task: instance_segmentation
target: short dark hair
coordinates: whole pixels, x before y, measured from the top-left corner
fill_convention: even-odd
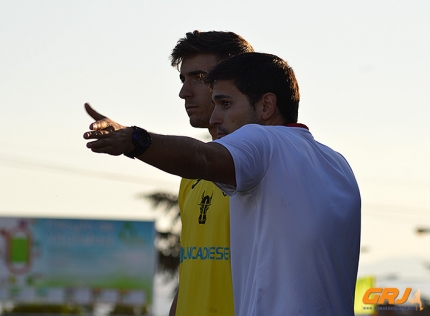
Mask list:
[[[179,39],[170,56],[172,66],[178,67],[185,58],[193,57],[199,54],[215,54],[218,58],[221,61],[236,55],[247,52],[253,52],[254,50],[252,46],[242,37],[232,32],[216,31],[201,32],[197,30],[186,33],[185,37]]]
[[[286,61],[274,55],[262,53],[257,53],[251,52],[238,55],[223,61],[215,66],[208,74],[205,81],[212,86],[216,80],[227,80],[232,82],[238,89],[241,93],[245,94],[253,107],[257,103],[265,93],[271,92],[275,94],[277,98],[277,105],[287,124],[290,123],[296,123],[298,118],[298,110],[300,98],[299,87],[293,70]]]

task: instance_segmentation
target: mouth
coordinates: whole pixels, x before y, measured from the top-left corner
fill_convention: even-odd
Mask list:
[[[188,109],[197,108],[198,106],[199,105],[194,102],[189,101],[191,100],[186,100],[184,106],[185,104],[185,108]]]
[[[185,108],[187,113],[189,114],[196,111],[198,108],[197,106],[193,105],[186,105]]]

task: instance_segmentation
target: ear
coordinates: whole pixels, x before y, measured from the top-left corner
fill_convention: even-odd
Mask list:
[[[271,92],[268,92],[263,95],[261,99],[261,118],[265,121],[266,121],[272,118],[276,111],[277,107],[277,98],[275,94]]]

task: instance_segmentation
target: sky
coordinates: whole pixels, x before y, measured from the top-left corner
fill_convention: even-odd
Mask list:
[[[196,29],[203,31],[216,30],[236,32],[249,41],[257,51],[275,54],[286,60],[295,71],[301,94],[299,121],[306,124],[316,139],[343,154],[354,171],[362,194],[362,248],[359,275],[375,274],[381,279],[394,276],[430,282],[430,270],[424,266],[430,262],[430,234],[417,235],[417,227],[430,227],[430,128],[428,122],[430,115],[430,2],[426,0],[350,0],[309,0],[227,1],[205,2],[192,0],[48,1],[0,1],[0,195],[0,216],[66,217],[72,218],[150,219],[157,215],[148,202],[136,196],[159,191],[177,193],[180,178],[162,172],[139,161],[93,153],[86,148],[82,136],[93,120],[85,113],[83,105],[88,102],[101,113],[124,125],[137,125],[153,132],[188,136],[206,140],[206,130],[190,128],[182,99],[178,97],[180,82],[177,70],[170,66],[169,55],[179,38]]]

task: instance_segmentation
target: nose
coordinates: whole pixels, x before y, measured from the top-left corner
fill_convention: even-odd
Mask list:
[[[193,93],[191,85],[188,80],[185,80],[182,85],[181,89],[179,93],[179,97],[182,99],[185,99],[193,97]]]
[[[218,126],[222,124],[223,117],[222,116],[221,110],[215,104],[209,123],[212,126]]]

